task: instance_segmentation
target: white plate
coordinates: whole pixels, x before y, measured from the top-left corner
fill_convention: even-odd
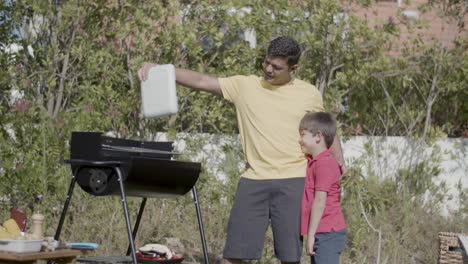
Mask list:
[[[147,118],[154,118],[161,117],[177,113],[178,109],[175,78],[175,67],[171,64],[167,64],[163,65],[159,65],[152,67],[149,71],[147,80],[141,82],[142,110],[143,116]]]
[[[10,240],[0,239],[0,251],[12,252],[19,253],[26,253],[39,252],[41,249],[41,245],[43,241],[44,240]]]

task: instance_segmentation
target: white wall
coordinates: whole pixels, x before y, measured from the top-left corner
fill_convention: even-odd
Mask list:
[[[451,210],[459,208],[458,192],[455,186],[460,182],[464,189],[468,189],[468,139],[441,138],[436,140],[434,145],[424,145],[417,140],[401,137],[351,137],[342,139],[342,143],[345,159],[348,167],[361,167],[364,176],[375,175],[382,178],[389,177],[394,179],[398,170],[410,167],[422,161],[430,159],[431,155],[440,158],[440,175],[433,181],[439,185],[442,181],[446,182],[448,188],[446,205],[442,210],[440,214],[449,215]],[[175,150],[185,152],[186,143],[185,138],[195,139],[200,145],[195,153],[187,153],[195,161],[206,160],[208,165],[205,169],[217,176],[221,181],[227,176],[225,171],[226,155],[222,146],[231,146],[240,151],[241,147],[238,136],[229,136],[205,134],[178,134],[175,143]],[[163,141],[167,140],[167,134],[159,133],[151,140]],[[244,163],[239,161],[238,166],[239,172],[244,169]]]

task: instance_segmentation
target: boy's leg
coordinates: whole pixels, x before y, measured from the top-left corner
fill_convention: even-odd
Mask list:
[[[292,178],[286,179],[274,180],[275,191],[272,194],[270,209],[272,229],[274,238],[275,250],[276,257],[282,261],[282,263],[295,263],[300,262],[302,251],[302,238],[300,235],[300,226],[301,206],[304,184],[304,178]]]
[[[240,178],[233,207],[232,207],[227,229],[227,237],[223,255],[224,260],[236,263],[235,261],[251,259],[260,259],[262,255],[265,235],[269,222],[269,193],[271,181],[265,180],[253,180],[245,178]]]
[[[319,233],[315,235],[315,245],[314,243],[315,254],[312,258],[312,263],[317,264],[339,264],[340,253],[344,250],[346,241],[346,229],[336,232],[333,231],[328,233]]]

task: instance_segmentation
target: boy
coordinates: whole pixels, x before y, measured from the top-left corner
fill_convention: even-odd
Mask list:
[[[346,229],[344,217],[341,210],[340,201],[340,190],[339,179],[341,175],[339,164],[331,154],[329,149],[334,140],[336,132],[336,123],[331,114],[323,112],[318,112],[312,113],[308,112],[302,119],[299,127],[300,137],[299,141],[302,151],[307,154],[308,162],[302,202],[301,227],[301,235],[307,235],[306,251],[311,257],[311,263],[322,264],[338,264],[340,255],[345,246],[346,236]]]

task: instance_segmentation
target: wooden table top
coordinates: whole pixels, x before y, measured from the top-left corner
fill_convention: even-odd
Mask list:
[[[60,249],[55,251],[47,252],[22,253],[8,252],[0,252],[0,259],[4,260],[19,261],[31,261],[41,259],[47,259],[70,258],[74,258],[83,254],[82,250],[70,249]]]

